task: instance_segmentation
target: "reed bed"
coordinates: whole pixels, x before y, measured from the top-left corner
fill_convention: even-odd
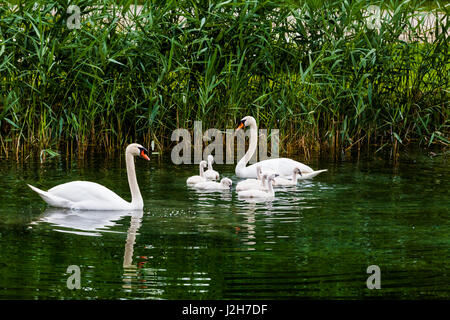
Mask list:
[[[0,153],[20,157],[30,149],[52,155],[52,149],[82,155],[91,145],[111,151],[135,140],[149,146],[152,140],[161,152],[172,146],[171,133],[176,128],[193,129],[194,120],[202,120],[204,128],[232,129],[239,118],[253,114],[261,128],[279,128],[281,152],[307,154],[320,149],[334,154],[366,148],[376,152],[387,148],[396,156],[402,146],[412,145],[449,147],[449,94],[448,5],[438,1],[350,1],[191,1],[52,1],[39,0],[34,3],[27,1],[1,2],[0,10]],[[80,28],[68,28],[74,17],[67,11],[70,4],[80,7]],[[375,24],[368,20],[368,14],[374,5],[382,9],[381,19]],[[435,18],[425,24],[424,10]]]

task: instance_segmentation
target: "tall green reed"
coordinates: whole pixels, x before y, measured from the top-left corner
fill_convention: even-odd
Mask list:
[[[205,127],[225,128],[234,126],[236,120],[247,114],[255,115],[261,127],[280,129],[282,151],[308,153],[318,148],[336,153],[370,146],[375,152],[389,147],[395,155],[402,145],[412,144],[449,146],[449,98],[448,7],[435,0],[432,13],[438,17],[433,24],[431,38],[422,17],[424,1],[272,1],[144,1],[138,8],[135,1],[39,1],[33,3],[18,0],[15,5],[3,3],[0,7],[0,123],[2,153],[14,151],[18,157],[22,149],[32,146],[40,150],[59,149],[69,143],[82,156],[87,147],[95,145],[113,149],[136,139],[148,145],[153,139],[160,148],[169,147],[171,131],[179,127],[192,128],[194,120],[202,120]],[[81,29],[71,29],[67,25],[69,4],[78,5],[81,11]],[[369,6],[377,5],[385,15],[377,28],[371,28],[367,18]]]

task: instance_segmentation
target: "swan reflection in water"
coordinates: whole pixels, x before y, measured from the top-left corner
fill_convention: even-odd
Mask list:
[[[54,231],[69,233],[87,236],[100,236],[105,232],[116,232],[110,230],[113,226],[117,225],[120,220],[127,216],[131,216],[130,226],[127,231],[127,235],[124,252],[123,266],[124,270],[124,288],[131,288],[131,278],[137,277],[137,266],[133,264],[133,259],[134,245],[136,241],[136,236],[141,225],[143,214],[143,210],[129,211],[92,211],[74,210],[59,208],[47,208],[41,218],[31,224],[44,223],[48,223],[54,227]]]
[[[61,232],[90,236],[101,236],[101,232],[115,232],[110,230],[108,230],[117,225],[118,221],[127,216],[138,217],[142,217],[143,213],[142,210],[134,211],[97,211],[75,210],[60,208],[47,208],[41,217],[33,223],[45,222],[55,227],[54,230]]]

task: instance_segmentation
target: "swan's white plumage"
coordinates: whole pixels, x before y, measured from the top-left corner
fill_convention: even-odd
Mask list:
[[[258,134],[256,120],[250,116],[246,116],[241,121],[241,123],[237,130],[241,129],[243,127],[250,126],[250,139],[249,148],[247,152],[244,156],[238,163],[235,170],[236,175],[241,178],[256,178],[257,174],[257,167],[260,166],[263,172],[272,172],[277,174],[282,177],[287,177],[291,176],[294,168],[300,168],[302,175],[311,174],[307,177],[311,178],[322,172],[327,171],[325,170],[314,171],[311,167],[297,161],[287,158],[280,158],[264,160],[246,167],[248,162],[255,152],[257,147]]]
[[[258,189],[262,189],[265,187],[262,181],[256,180],[253,183],[253,181],[248,183],[240,184],[236,185],[236,190],[237,192],[247,190]]]
[[[189,185],[194,185],[201,182],[207,181],[206,177],[204,175],[204,168],[205,168],[207,164],[206,161],[201,161],[199,164],[199,175],[189,177],[186,182]]]
[[[257,166],[257,170],[256,175],[257,173],[257,177],[256,179],[252,178],[241,181],[236,185],[236,190],[237,192],[247,190],[254,189],[258,189],[264,186],[263,181],[261,175],[262,171],[260,166]]]
[[[232,183],[231,179],[227,178],[222,178],[221,182],[209,181],[201,182],[193,186],[197,189],[204,190],[229,190],[232,184]]]
[[[314,171],[310,173],[302,173],[302,176],[298,177],[299,180],[305,180],[314,178],[314,177],[323,172],[326,172],[327,170],[328,169],[324,169],[320,170]]]
[[[208,180],[204,177],[198,176],[192,176],[188,178],[186,182],[189,185],[194,185],[201,182],[207,181]]]
[[[267,191],[266,191],[262,189],[253,189],[245,190],[238,192],[238,197],[241,198],[248,198],[269,199],[274,198],[275,194],[274,190],[273,189],[273,183],[275,176],[275,174],[271,174],[268,178],[266,173],[262,178],[263,180],[267,179]]]
[[[213,171],[212,163],[214,162],[214,158],[212,155],[208,155],[207,159],[208,161],[208,168],[204,173],[204,177],[209,180],[218,180],[219,178],[220,177],[218,172],[214,170]]]
[[[208,180],[215,180],[219,179],[219,175],[217,171],[213,170],[208,170],[206,171],[205,172],[205,178]]]
[[[297,161],[287,158],[278,158],[274,159],[270,159],[264,160],[246,167],[238,169],[236,167],[236,175],[242,178],[256,178],[256,170],[257,166],[261,166],[263,172],[267,172],[276,173],[280,175],[280,177],[288,177],[292,176],[292,171],[294,167],[299,167],[302,173],[314,173],[314,176],[323,171],[317,173],[312,169],[308,166]]]
[[[44,201],[51,206],[56,207],[80,210],[142,210],[143,206],[143,202],[137,182],[134,165],[134,156],[140,156],[149,161],[149,157],[144,153],[142,156],[143,150],[148,151],[139,144],[130,144],[126,150],[127,173],[132,197],[132,201],[128,202],[109,189],[95,182],[83,181],[74,181],[55,186],[47,191],[44,191],[28,184],[30,188],[41,196]]]
[[[55,207],[66,208],[81,210],[124,210],[133,209],[132,204],[126,201],[109,189],[97,183],[86,181],[73,181],[56,186],[50,189],[46,192],[38,189],[29,185],[36,192],[50,205]],[[122,209],[116,209],[120,207]]]
[[[274,183],[272,184],[275,186],[290,186],[298,184],[296,180],[289,179],[282,177],[278,177],[278,179],[275,179]]]
[[[275,177],[273,184],[273,186],[292,186],[297,185],[297,175],[301,173],[300,169],[296,167],[297,168],[294,168],[291,179],[289,179],[282,177]]]
[[[59,197],[50,193],[46,191],[44,191],[29,184],[27,184],[30,188],[38,194],[45,202],[51,206],[56,207],[67,208],[71,208],[74,204],[72,201]]]

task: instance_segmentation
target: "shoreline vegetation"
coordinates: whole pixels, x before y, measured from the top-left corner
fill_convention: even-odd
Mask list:
[[[302,154],[306,157],[315,152],[326,152],[337,158],[343,153],[388,152],[394,160],[404,148],[417,146],[442,150],[446,155],[450,141],[448,15],[450,8],[447,2],[433,1],[251,1],[247,0],[212,3],[208,1],[73,1],[80,9],[80,28],[69,28],[74,18],[65,1],[20,1],[0,4],[0,156],[23,158],[34,151],[41,157],[54,156],[61,152],[82,157],[92,145],[110,152],[137,140],[145,146],[155,145],[155,150],[166,155],[177,142],[171,141],[171,133],[178,128],[193,130],[194,121],[202,121],[204,128],[230,129],[244,116],[251,115],[257,119],[259,128],[279,130],[280,154]],[[380,15],[367,15],[376,7],[383,8]],[[138,3],[140,10],[129,10]],[[434,16],[430,25],[429,13]]]

